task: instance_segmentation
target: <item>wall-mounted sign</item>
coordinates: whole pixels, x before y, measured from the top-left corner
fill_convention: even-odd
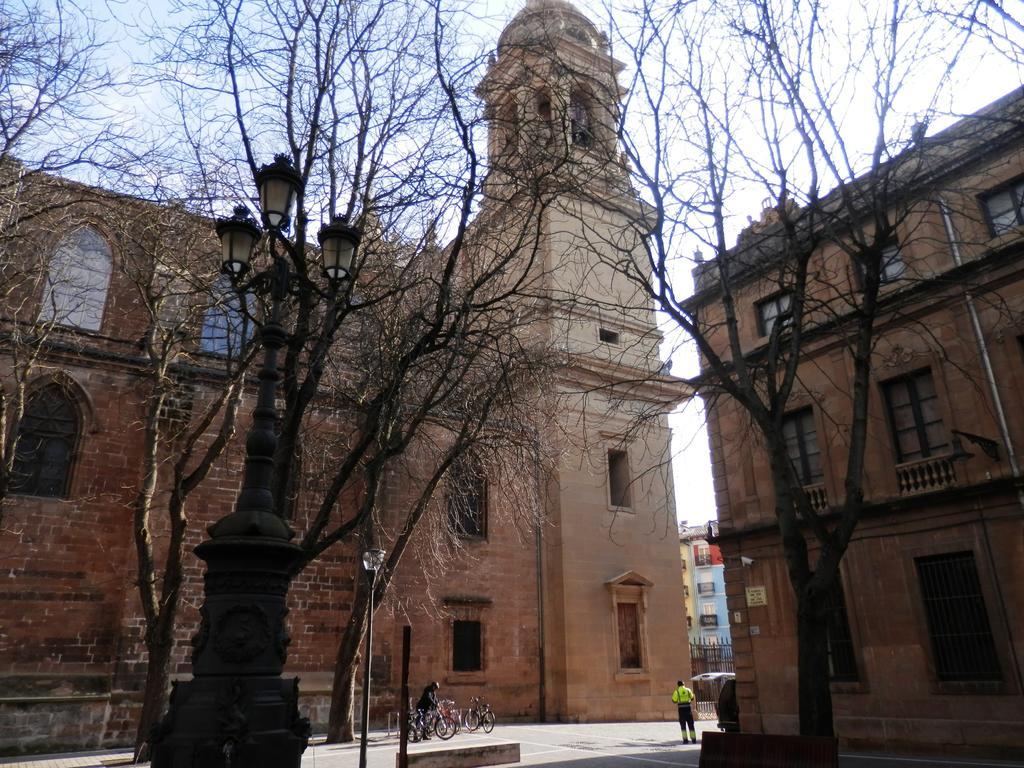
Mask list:
[[[752,636],[760,636],[760,629],[759,625],[753,625],[749,627],[749,634]]]
[[[747,607],[758,607],[767,605],[767,594],[765,586],[748,586],[745,590]]]

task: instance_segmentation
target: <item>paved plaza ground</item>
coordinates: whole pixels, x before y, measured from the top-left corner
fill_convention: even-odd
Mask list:
[[[411,751],[429,748],[437,744],[466,744],[499,741],[518,741],[521,746],[521,766],[545,766],[549,768],[663,768],[673,766],[696,768],[699,762],[700,745],[682,745],[678,726],[672,723],[527,724],[498,725],[491,735],[461,733],[448,742],[431,741],[425,744],[410,745]],[[840,759],[840,768],[938,768],[942,766],[961,768],[1024,768],[1024,753],[1020,762],[1016,761],[871,754],[853,754],[842,752]],[[126,765],[131,753],[124,751],[110,751],[101,753],[60,755],[30,758],[0,759],[0,764],[6,768],[109,768]],[[358,768],[358,743],[342,745],[325,745],[318,741],[305,752],[301,768]],[[398,746],[396,736],[377,731],[371,732],[367,768],[394,768]],[[699,730],[713,729],[713,724],[699,722]]]

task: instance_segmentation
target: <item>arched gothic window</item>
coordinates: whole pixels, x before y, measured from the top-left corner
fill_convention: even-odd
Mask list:
[[[593,128],[591,116],[587,105],[582,95],[574,93],[570,100],[569,111],[571,144],[586,149],[591,147],[593,143]]]
[[[94,228],[83,226],[64,237],[58,245],[50,261],[39,319],[44,322],[52,321],[59,325],[81,328],[87,330],[99,330],[107,297],[112,266],[111,251],[103,237]]]
[[[252,334],[252,327],[244,311],[241,298],[235,290],[227,276],[221,276],[215,284],[211,293],[211,306],[205,311],[200,341],[200,347],[202,351],[231,358],[237,358],[245,344]]]
[[[50,384],[35,392],[29,399],[19,426],[11,486],[11,492],[42,497],[63,497],[67,496],[71,465],[79,431],[79,413],[75,404],[59,384]]]
[[[471,538],[485,538],[487,530],[487,482],[485,473],[475,457],[469,456],[461,459],[452,466],[449,475],[447,499],[447,509],[451,526],[458,536]]]

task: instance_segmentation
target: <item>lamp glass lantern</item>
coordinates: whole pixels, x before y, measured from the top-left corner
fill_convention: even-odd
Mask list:
[[[364,569],[369,573],[374,574],[382,567],[385,559],[385,550],[377,548],[373,548],[364,551],[362,557]]]
[[[233,278],[241,277],[249,268],[252,251],[261,234],[261,230],[256,224],[245,206],[236,206],[233,217],[217,220],[215,230],[221,242],[222,248],[222,270]]]
[[[323,225],[319,231],[318,238],[321,246],[323,262],[323,271],[330,280],[335,281],[350,277],[352,263],[361,238],[359,231],[348,223],[347,217],[341,216],[335,216],[330,223]]]
[[[255,175],[255,181],[259,191],[260,203],[266,225],[275,231],[284,231],[289,227],[291,210],[302,187],[302,179],[287,155],[277,154],[273,163],[261,167]]]

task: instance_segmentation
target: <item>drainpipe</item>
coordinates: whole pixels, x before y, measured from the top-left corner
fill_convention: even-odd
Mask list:
[[[994,408],[999,430],[1007,454],[1012,476],[1018,481],[1021,477],[1021,471],[1006,419],[1003,403],[999,391],[987,344],[984,337],[974,299],[970,290],[964,289],[964,299],[977,345]],[[956,267],[961,267],[963,263],[949,208],[944,199],[940,197],[938,201],[947,238],[949,243],[951,256]],[[1024,510],[1024,489],[1018,489],[1018,501]]]
[[[1024,490],[1020,486],[1021,471],[1010,433],[989,352],[983,333],[973,296],[970,290],[964,289],[964,299],[974,333],[994,408],[999,429],[1007,454],[1012,476],[1016,481],[1019,507],[1024,511]],[[1013,634],[999,578],[993,577],[995,592],[1008,636],[1010,656],[1016,673],[1019,692],[1024,693],[1024,676],[1017,656]],[[953,225],[949,207],[944,198],[940,196],[938,202],[952,258],[956,267],[961,267],[963,263],[956,234]],[[979,509],[979,515],[987,556],[994,567],[994,560],[984,512]]]
[[[540,459],[540,441],[539,436],[534,429],[533,437],[534,441],[535,463],[534,470],[536,491],[535,530],[535,546],[538,619],[538,718],[541,723],[546,722],[546,657],[543,566],[543,543],[542,528],[545,518],[543,511],[544,506],[541,482]]]

